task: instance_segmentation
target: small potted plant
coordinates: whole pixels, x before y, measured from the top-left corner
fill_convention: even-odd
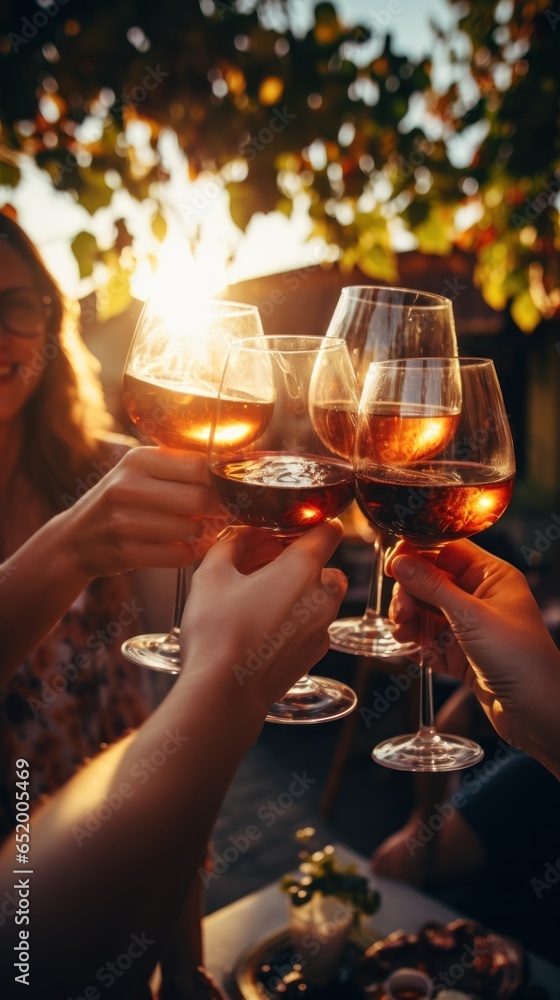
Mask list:
[[[288,895],[291,937],[305,979],[315,985],[323,985],[332,980],[337,972],[351,928],[358,925],[361,914],[371,916],[380,906],[380,894],[371,888],[367,878],[358,874],[352,865],[342,869],[338,864],[333,847],[329,845],[315,852],[307,847],[299,853],[299,872],[296,877],[286,876],[281,880],[281,889]],[[315,834],[313,827],[296,832],[296,838],[301,844],[308,844]]]

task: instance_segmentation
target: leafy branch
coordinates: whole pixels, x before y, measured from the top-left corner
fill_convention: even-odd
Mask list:
[[[29,156],[47,174],[55,190],[80,204],[90,216],[112,207],[123,192],[150,211],[155,238],[162,239],[170,174],[165,155],[165,137],[173,133],[192,180],[208,172],[218,175],[228,195],[233,220],[243,231],[256,212],[293,212],[294,204],[306,203],[314,235],[323,238],[344,271],[357,266],[372,279],[398,280],[397,236],[405,236],[425,254],[448,255],[455,246],[476,256],[475,277],[487,302],[496,309],[509,308],[519,327],[529,333],[542,318],[560,315],[560,237],[557,201],[560,184],[558,37],[560,13],[545,0],[484,0],[472,5],[449,0],[456,21],[447,32],[433,25],[433,58],[414,63],[392,51],[391,24],[406,13],[402,0],[387,0],[387,22],[346,28],[331,3],[317,3],[311,28],[303,36],[296,33],[286,0],[200,0],[200,4],[145,0],[72,0],[71,5],[30,3],[23,18],[12,4],[0,11],[0,185],[18,186],[22,161]],[[83,275],[91,274],[99,262],[116,275],[119,294],[135,259],[123,219],[108,252],[83,238],[73,245]],[[184,231],[195,244],[200,233],[201,213],[183,213]],[[133,130],[142,124],[141,143]]]

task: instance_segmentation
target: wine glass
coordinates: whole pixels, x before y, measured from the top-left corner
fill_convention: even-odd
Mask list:
[[[147,301],[139,318],[126,360],[123,377],[123,398],[128,414],[141,433],[161,445],[192,451],[207,452],[209,438],[219,385],[228,344],[231,339],[263,334],[258,309],[253,305],[210,299],[181,310],[170,308],[165,296],[160,294]],[[121,647],[123,655],[131,661],[158,671],[177,673],[181,666],[179,643],[180,624],[186,597],[186,571],[182,567],[178,572],[172,625],[168,634],[145,634],[128,639]]]
[[[493,362],[487,359],[412,358],[371,364],[360,403],[354,460],[356,499],[365,516],[376,526],[414,544],[425,558],[435,562],[442,547],[449,541],[468,537],[491,526],[506,510],[512,494],[515,472],[513,445],[501,392]],[[430,661],[438,649],[433,610],[423,608],[420,617],[421,653],[420,723],[418,733],[385,740],[372,750],[374,759],[390,768],[417,771],[448,771],[471,766],[481,759],[484,751],[472,740],[435,732]],[[423,443],[429,437],[434,445],[427,456]]]
[[[348,286],[343,288],[326,336],[345,339],[361,392],[371,362],[410,357],[452,357],[458,354],[452,304],[450,300],[440,295],[394,287],[366,286]],[[379,532],[374,545],[376,555],[370,581],[366,610],[362,616],[339,619],[330,626],[331,647],[339,651],[363,656],[392,657],[417,652],[418,647],[411,643],[399,644],[392,635],[394,624],[381,613],[385,550],[388,540],[386,533]],[[425,443],[429,453],[433,443],[428,439]]]
[[[342,513],[354,499],[352,460],[358,399],[356,382],[344,340],[313,337],[279,336],[243,339],[231,342],[220,388],[209,450],[209,466],[213,483],[222,500],[240,522],[272,533],[286,544],[310,528]],[[269,710],[266,720],[281,723],[316,723],[340,718],[356,707],[356,695],[349,687],[331,679],[316,676],[303,678]],[[268,640],[263,636],[263,646],[249,651],[246,665],[248,673],[266,659]],[[316,612],[326,597],[321,589],[300,610],[300,621]],[[232,430],[242,421],[253,430],[243,441],[232,439]],[[286,624],[290,628],[297,627],[298,615],[294,609],[294,621]]]

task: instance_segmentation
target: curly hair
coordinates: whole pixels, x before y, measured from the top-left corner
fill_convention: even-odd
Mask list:
[[[113,421],[107,409],[99,377],[99,364],[83,343],[78,331],[78,306],[67,301],[46,267],[34,245],[17,223],[5,214],[0,213],[0,241],[7,241],[31,270],[36,288],[48,307],[45,345],[38,351],[32,369],[27,369],[26,378],[36,378],[37,384],[24,409],[24,440],[20,466],[34,487],[57,513],[64,508],[63,495],[75,495],[77,481],[91,471],[91,463],[103,455],[102,435],[113,427]]]

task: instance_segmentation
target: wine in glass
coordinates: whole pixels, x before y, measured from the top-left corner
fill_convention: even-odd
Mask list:
[[[413,543],[424,557],[435,562],[442,547],[449,541],[466,538],[491,526],[506,510],[512,494],[515,471],[513,443],[493,362],[487,359],[412,358],[371,364],[360,403],[354,460],[357,501],[365,516],[380,529]],[[471,766],[481,759],[484,751],[470,739],[436,732],[434,724],[430,647],[434,644],[435,619],[432,610],[420,609],[421,657],[420,726],[416,734],[387,739],[372,750],[374,759],[390,768],[415,771],[447,771]],[[439,451],[434,448],[428,456],[418,451],[416,426],[418,419],[424,427],[433,426],[433,441],[440,440]]]
[[[326,335],[346,340],[361,393],[370,364],[375,361],[412,357],[457,357],[457,342],[451,301],[440,295],[394,287],[366,286],[357,285],[343,288]],[[330,627],[331,646],[339,651],[364,656],[389,657],[409,654],[418,650],[414,644],[400,644],[392,636],[394,625],[381,613],[384,572],[384,554],[388,536],[379,530],[375,543],[376,556],[371,577],[366,610],[362,616],[339,619]],[[410,426],[410,435],[415,438],[419,459],[438,451],[443,441],[438,435],[447,433],[445,422],[438,425],[419,416]]]
[[[184,311],[171,308],[162,294],[146,301],[135,331],[125,365],[123,379],[123,397],[128,414],[142,435],[163,446],[206,453],[216,405],[217,393],[229,342],[232,338],[262,335],[262,327],[257,307],[248,304],[214,300],[198,303],[189,311],[187,302]],[[183,567],[178,572],[172,625],[168,634],[145,634],[128,639],[122,646],[123,655],[133,662],[157,670],[174,674],[180,670],[179,630],[186,597],[186,575]],[[241,403],[237,412],[230,412],[230,432],[241,440],[255,432]]]
[[[272,533],[286,544],[313,526],[340,515],[354,499],[352,462],[358,397],[355,378],[344,341],[328,338],[284,336],[236,340],[231,343],[222,378],[209,450],[209,465],[214,485],[220,497],[240,522]],[[277,703],[270,708],[267,720],[280,723],[317,723],[346,716],[356,705],[356,696],[349,687],[334,680],[315,676],[303,678]],[[230,409],[242,397],[253,412],[261,414],[261,434],[233,442],[229,431]]]

